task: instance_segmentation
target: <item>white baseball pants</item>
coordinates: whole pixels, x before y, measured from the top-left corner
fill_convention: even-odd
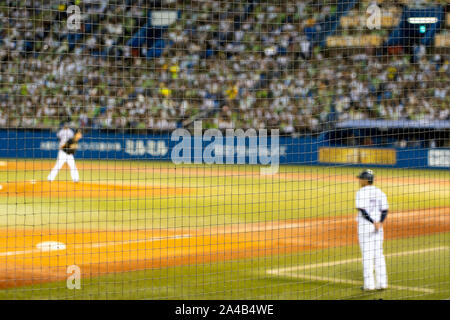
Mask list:
[[[75,164],[74,156],[72,154],[68,154],[61,150],[59,150],[56,163],[52,170],[51,171],[48,177],[48,181],[53,181],[56,177],[59,171],[67,161],[67,163],[70,169],[71,177],[74,182],[78,182],[79,180],[79,174]]]
[[[364,289],[370,290],[387,288],[387,275],[385,259],[383,252],[383,237],[384,235],[382,227],[376,233],[374,224],[363,222],[358,224],[358,234],[359,242],[362,254],[364,283]]]

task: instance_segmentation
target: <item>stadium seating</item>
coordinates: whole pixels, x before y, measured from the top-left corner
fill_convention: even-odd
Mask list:
[[[364,1],[340,18],[340,25],[326,41],[326,46],[313,48],[304,31],[336,12],[336,1],[288,2],[271,2],[173,1],[163,8],[181,10],[181,18],[164,32],[168,43],[160,53],[148,53],[155,48],[130,46],[130,41],[147,22],[145,1],[105,1],[83,1],[82,31],[70,32],[66,26],[66,5],[53,6],[46,1],[26,1],[27,10],[19,9],[11,10],[11,6],[0,7],[1,32],[0,37],[0,83],[0,127],[53,128],[68,120],[74,126],[91,127],[95,129],[138,129],[164,131],[187,125],[200,118],[206,128],[280,128],[283,134],[319,132],[339,121],[351,119],[380,119],[450,120],[449,95],[450,57],[443,51],[425,55],[418,63],[411,63],[407,52],[392,52],[376,56],[374,50],[382,45],[401,14],[400,1],[382,1],[382,30],[370,30],[364,27],[365,9],[370,1]],[[449,48],[449,38],[444,31],[435,38],[436,47]],[[445,24],[450,24],[448,12]]]

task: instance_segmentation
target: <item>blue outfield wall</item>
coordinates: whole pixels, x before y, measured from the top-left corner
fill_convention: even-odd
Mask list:
[[[371,155],[371,159],[376,159],[375,154],[380,149],[375,147],[365,148],[336,148],[329,146],[327,142],[313,137],[302,137],[298,138],[279,137],[279,164],[308,165],[346,165],[380,167],[415,168],[431,168],[450,169],[450,149],[397,149],[389,148],[383,149],[395,155],[389,165],[379,161],[361,160],[359,156],[355,159],[346,161],[327,161],[319,158],[319,150],[324,147],[333,153],[334,150],[345,149]],[[84,135],[79,144],[79,148],[75,156],[76,159],[119,160],[152,160],[173,161],[173,152],[183,138],[174,140],[169,134],[155,135],[132,135],[112,132],[108,133],[92,132]],[[18,158],[55,159],[58,151],[58,140],[54,131],[11,130],[1,129],[0,134],[0,158]],[[262,164],[271,164],[270,155],[277,156],[276,148],[272,148],[272,142],[269,136],[267,143],[259,139],[256,148],[246,139],[245,146],[238,146],[236,138],[230,139],[223,137],[222,141],[215,143],[213,155],[217,156],[213,161],[219,160],[223,163],[230,163],[226,160],[232,159],[233,163]],[[189,163],[209,162],[198,157],[204,153],[214,140],[208,141],[200,141],[201,145],[192,137],[185,138],[188,143],[191,154],[185,154],[184,159]]]

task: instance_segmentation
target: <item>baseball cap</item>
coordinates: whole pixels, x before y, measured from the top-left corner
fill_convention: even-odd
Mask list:
[[[363,171],[357,176],[357,178],[365,180],[368,180],[369,182],[373,182],[374,178],[374,174],[372,170],[371,169],[367,169]]]

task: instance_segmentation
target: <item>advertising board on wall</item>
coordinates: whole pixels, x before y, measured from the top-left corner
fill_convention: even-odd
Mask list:
[[[433,167],[450,167],[450,149],[430,149],[428,153],[428,166]]]
[[[450,168],[450,149],[403,148],[343,147],[333,147],[315,137],[300,137],[296,138],[283,136],[279,138],[279,164],[306,165],[343,165],[381,167],[412,168],[424,168],[445,169]],[[78,159],[125,160],[147,160],[170,161],[179,140],[175,142],[169,134],[149,135],[136,135],[120,133],[111,133],[91,132],[85,134],[79,144],[79,148],[75,156]],[[0,158],[55,159],[58,151],[58,140],[55,132],[48,131],[16,130],[0,130]],[[213,154],[222,159],[230,157],[240,164],[239,159],[244,159],[242,163],[251,164],[252,156],[256,155],[257,164],[264,164],[259,159],[272,155],[272,143],[269,138],[266,146],[259,144],[253,146],[246,140],[245,145],[239,146],[236,140],[224,141],[215,144]],[[203,154],[211,142],[202,141],[200,149]],[[195,151],[191,158],[195,161]],[[191,145],[196,146],[193,139]]]
[[[360,148],[338,148],[324,147],[319,149],[319,162],[324,163],[354,164],[364,164],[387,165],[396,165],[396,150],[392,149]]]

